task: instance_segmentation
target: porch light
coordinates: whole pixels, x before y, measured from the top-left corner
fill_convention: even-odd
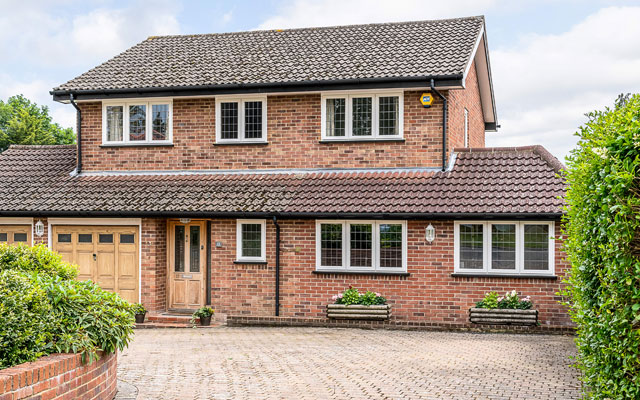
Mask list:
[[[435,228],[431,225],[433,224],[429,224],[425,231],[425,235],[426,239],[430,244],[435,238]]]
[[[187,224],[191,222],[191,219],[189,218],[180,218],[180,223],[185,224]]]
[[[35,225],[35,234],[39,237],[43,236],[44,232],[44,225],[42,221],[40,220],[38,220]]]

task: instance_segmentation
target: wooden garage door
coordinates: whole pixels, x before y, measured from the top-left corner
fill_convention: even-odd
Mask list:
[[[123,298],[133,303],[138,302],[139,250],[138,226],[53,226],[52,248],[60,254],[64,260],[79,266],[79,280],[91,280],[104,289],[118,293]]]
[[[31,225],[0,225],[0,244],[20,244],[31,245]]]

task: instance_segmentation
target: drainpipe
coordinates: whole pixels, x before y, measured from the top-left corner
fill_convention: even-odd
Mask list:
[[[77,163],[77,167],[76,169],[78,174],[81,172],[82,166],[81,138],[81,131],[82,115],[81,110],[78,106],[74,100],[74,96],[73,93],[70,93],[70,103],[73,105],[77,112],[77,158],[78,156]]]
[[[273,216],[273,222],[275,226],[276,230],[276,243],[275,266],[275,316],[279,316],[280,302],[280,226],[277,220],[277,216]]]
[[[447,146],[447,117],[448,113],[447,98],[440,93],[435,87],[434,83],[434,79],[431,79],[430,83],[430,87],[431,91],[438,95],[443,101],[443,115],[442,119],[443,123],[442,130],[442,171],[445,171],[447,168],[447,160],[446,156]]]

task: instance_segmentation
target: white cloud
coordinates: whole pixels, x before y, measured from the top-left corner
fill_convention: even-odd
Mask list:
[[[380,22],[389,22],[411,20],[446,18],[481,14],[488,8],[496,5],[499,0],[474,0],[442,1],[407,0],[403,1],[371,0],[325,0],[321,1],[307,0],[295,0],[286,4],[279,10],[279,14],[269,18],[260,25],[258,29],[279,29],[301,27],[337,25]]]
[[[499,117],[502,128],[497,134],[488,134],[488,145],[515,145],[535,143],[542,144],[559,157],[563,157],[575,144],[578,139],[572,135],[585,120],[584,113],[612,104],[620,92],[640,92],[640,24],[640,7],[622,8],[612,7],[599,10],[563,33],[554,35],[532,35],[525,37],[513,48],[492,50],[491,57]]]
[[[228,12],[224,14],[223,13],[222,19],[222,23],[225,24],[229,23],[232,20],[233,16],[233,10],[232,10]]]
[[[152,7],[144,2],[134,2],[123,8],[112,9],[104,8],[95,9],[85,14],[75,15],[58,15],[56,8],[45,3],[38,7],[26,7],[20,4],[13,4],[9,6],[3,6],[3,12],[0,16],[0,49],[5,59],[17,64],[37,63],[41,65],[56,66],[63,64],[67,66],[93,66],[123,51],[134,44],[143,40],[148,36],[180,33],[180,26],[175,15],[177,10],[168,0]]]

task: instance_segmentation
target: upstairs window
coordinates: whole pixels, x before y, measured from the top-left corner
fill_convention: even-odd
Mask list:
[[[339,141],[358,140],[373,140],[400,139],[403,135],[403,96],[401,92],[369,92],[363,93],[335,94],[331,93],[322,96],[322,139]]]
[[[554,230],[554,222],[505,221],[495,222],[484,222],[460,221],[455,223],[455,272],[460,273],[483,274],[505,274],[524,275],[528,274],[545,275],[554,275],[554,241],[552,237]]]
[[[266,106],[267,102],[265,97],[255,98],[236,98],[218,97],[216,100],[216,143],[259,143],[267,141],[267,129]]]
[[[134,100],[126,102],[103,102],[103,145],[130,145],[163,144],[172,143],[172,104],[171,100],[161,101],[145,101]]]
[[[407,271],[406,261],[407,257],[407,230],[405,221],[330,221],[318,220],[316,224],[316,267],[318,271],[325,271],[386,272],[390,273]]]

